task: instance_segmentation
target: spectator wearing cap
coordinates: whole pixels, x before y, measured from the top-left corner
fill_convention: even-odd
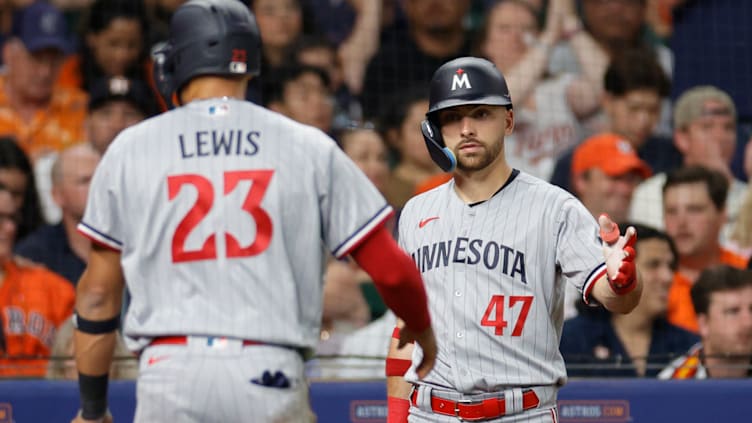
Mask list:
[[[104,154],[107,148],[117,135],[124,129],[142,121],[156,112],[152,94],[146,82],[136,79],[128,79],[121,77],[114,77],[110,78],[100,78],[94,81],[91,86],[89,102],[89,115],[86,122],[86,139],[99,154]]]
[[[82,30],[79,34],[80,53],[69,56],[63,65],[58,81],[59,85],[80,88],[90,93],[96,80],[100,78],[122,77],[147,81],[156,95],[157,90],[152,77],[153,64],[148,54],[148,45],[146,39],[149,28],[146,8],[142,0],[95,0],[83,16]],[[153,100],[157,105],[157,96]]]
[[[85,131],[85,139],[101,156],[120,131],[139,122],[152,115],[156,112],[156,108],[151,91],[146,82],[135,79],[127,79],[123,77],[103,77],[92,81],[88,107],[88,115],[84,123]],[[37,160],[35,167],[35,177],[45,220],[49,223],[58,223],[63,215],[58,202],[53,198],[51,172],[58,154],[51,154]]]
[[[624,223],[634,189],[643,180],[651,175],[651,169],[637,154],[630,143],[619,135],[607,132],[595,135],[585,140],[574,151],[571,170],[572,187],[576,195],[587,209],[596,219],[601,213],[606,213],[617,223]],[[565,319],[573,317],[578,314],[576,304],[581,296],[572,285],[567,283],[564,315]]]
[[[52,167],[52,198],[63,213],[60,223],[43,226],[18,243],[15,250],[16,254],[46,266],[50,270],[60,275],[73,284],[77,282],[83,272],[90,248],[90,240],[76,231],[76,226],[82,218],[88,195],[89,184],[101,155],[87,143],[81,143],[68,148],[59,154]]]
[[[5,71],[0,77],[0,134],[14,136],[33,161],[50,152],[58,151],[83,139],[83,124],[86,114],[86,96],[81,90],[54,86],[69,45],[68,35],[64,18],[61,12],[53,6],[43,1],[38,1],[17,11],[13,17],[12,34],[3,47]]]
[[[572,162],[571,173],[572,186],[576,195],[592,215],[597,219],[600,214],[606,213],[617,223],[624,223],[634,189],[643,180],[651,175],[651,169],[637,154],[630,143],[621,136],[608,132],[595,135],[585,140],[575,149]],[[581,296],[572,285],[567,284],[564,317],[571,318],[578,314],[576,306],[577,301]]]
[[[674,144],[681,154],[683,166],[699,165],[720,172],[727,180],[729,184],[725,210],[726,214],[726,222],[719,236],[722,244],[726,244],[737,220],[745,196],[746,184],[733,176],[730,166],[736,146],[736,109],[733,101],[727,93],[713,86],[698,86],[687,91],[678,99],[674,112]],[[643,182],[635,191],[630,211],[630,220],[658,228],[664,229],[662,188],[666,180],[666,172],[662,172]]]
[[[603,125],[604,130],[620,135],[630,142],[637,153],[651,168],[656,173],[671,170],[681,165],[681,155],[672,142],[670,137],[657,137],[653,135],[661,114],[661,101],[669,94],[670,82],[661,67],[650,53],[640,49],[633,49],[624,52],[610,62],[603,78],[604,94],[602,98],[602,107],[604,114],[593,119],[597,120],[604,119],[597,126]],[[571,181],[571,165],[574,147],[558,159],[550,182],[572,192]]]
[[[608,213],[615,222],[625,222],[633,192],[640,182],[651,175],[651,169],[643,160],[639,158],[631,144],[621,136],[611,133],[601,133],[585,140],[574,152],[572,167],[572,181],[577,196],[596,219],[602,213]]]

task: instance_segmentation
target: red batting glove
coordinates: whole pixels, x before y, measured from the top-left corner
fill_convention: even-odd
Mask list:
[[[603,214],[599,217],[600,235],[603,242],[604,255],[606,260],[607,270],[607,278],[612,289],[617,295],[625,295],[635,289],[636,285],[636,268],[634,262],[636,255],[634,247],[637,238],[635,230],[631,227],[627,229],[624,236],[620,236],[620,231],[617,224],[610,219],[607,214]]]

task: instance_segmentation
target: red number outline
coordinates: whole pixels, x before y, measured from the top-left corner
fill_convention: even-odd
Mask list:
[[[493,295],[490,300],[488,305],[481,319],[481,326],[494,327],[494,334],[502,337],[504,328],[508,327],[508,323],[504,318],[504,313],[505,307],[504,305],[505,295]],[[521,336],[533,301],[533,296],[509,296],[509,310],[521,301],[522,304],[517,321],[514,326],[511,336],[516,337]],[[494,317],[491,319],[491,314],[495,309]]]
[[[185,250],[185,243],[189,235],[202,220],[207,216],[214,204],[214,189],[210,180],[201,175],[196,174],[168,175],[168,200],[172,201],[179,195],[184,185],[192,185],[196,188],[197,196],[196,201],[179,223],[173,234],[171,248],[173,263],[217,259],[216,242],[216,234],[210,235],[204,242],[201,248],[197,250]],[[223,173],[224,196],[226,196],[236,189],[239,182],[245,180],[251,181],[251,185],[241,207],[256,223],[256,236],[249,246],[243,248],[237,239],[229,233],[225,233],[226,257],[231,258],[247,257],[259,254],[266,250],[270,244],[273,231],[273,223],[268,213],[260,206],[273,175],[274,170],[255,170],[251,171],[232,171]]]
[[[172,238],[172,261],[175,263],[211,259],[216,259],[216,238],[214,233],[206,239],[200,249],[189,251],[185,249],[185,242],[192,231],[208,214],[213,204],[214,198],[214,191],[210,181],[201,175],[193,174],[168,176],[168,198],[171,202],[181,192],[183,185],[193,185],[197,191],[197,197],[194,204],[178,225]]]
[[[253,171],[245,171],[225,172],[224,177],[224,195],[228,194],[234,190],[239,182],[243,180],[249,180],[253,183],[241,207],[255,220],[257,229],[255,239],[248,247],[242,247],[236,238],[229,233],[225,233],[226,253],[228,258],[246,257],[256,255],[264,251],[270,244],[273,230],[272,220],[265,210],[261,208],[260,204],[267,189],[273,174],[273,170],[257,170]]]

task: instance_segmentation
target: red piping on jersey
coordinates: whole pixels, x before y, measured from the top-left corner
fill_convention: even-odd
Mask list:
[[[604,263],[603,265],[603,269],[587,280],[583,292],[583,300],[585,304],[589,304],[592,291],[594,288],[596,282],[607,273],[607,269]]]
[[[426,292],[420,275],[412,259],[400,249],[389,232],[383,225],[379,225],[378,229],[369,234],[352,252],[352,256],[359,265],[371,276],[377,289],[387,306],[413,330],[419,333],[430,326],[430,320],[428,309]]]

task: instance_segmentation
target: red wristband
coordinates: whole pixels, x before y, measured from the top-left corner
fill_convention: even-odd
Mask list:
[[[408,419],[410,404],[407,399],[399,398],[391,396],[388,396],[387,400],[388,414],[387,419],[387,423],[406,423]]]
[[[396,326],[395,327],[393,330],[392,336],[391,337],[395,339],[400,339],[400,328]],[[410,341],[409,344],[414,344],[414,341]]]
[[[405,374],[412,364],[412,360],[388,357],[386,359],[385,373],[387,377],[394,376],[403,376]]]

